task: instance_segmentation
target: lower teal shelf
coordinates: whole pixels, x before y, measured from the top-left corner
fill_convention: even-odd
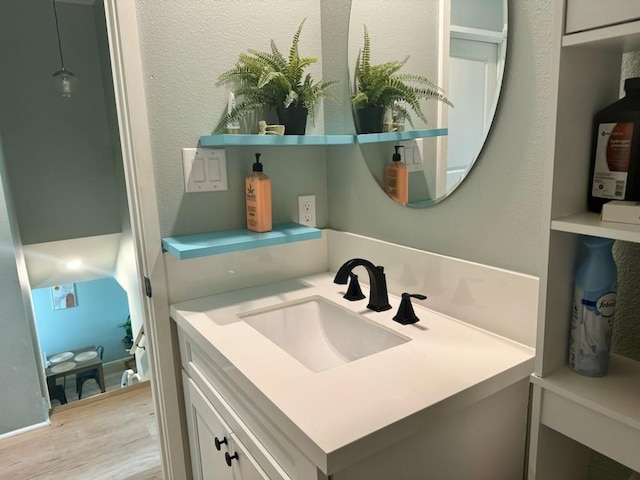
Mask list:
[[[277,245],[287,243],[317,239],[321,237],[321,230],[315,228],[293,223],[273,225],[272,231],[263,233],[255,233],[245,229],[197,234],[162,238],[163,249],[181,260],[189,259],[250,249]]]

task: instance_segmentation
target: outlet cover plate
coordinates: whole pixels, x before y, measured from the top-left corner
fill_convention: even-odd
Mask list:
[[[299,218],[298,223],[305,226],[316,227],[317,220],[316,217],[316,206],[315,195],[302,195],[298,197],[298,216]]]
[[[225,149],[197,148],[183,148],[182,153],[185,189],[187,193],[197,192],[220,191],[224,191],[228,190]]]

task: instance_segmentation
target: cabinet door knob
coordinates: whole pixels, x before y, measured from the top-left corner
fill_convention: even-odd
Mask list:
[[[232,465],[232,460],[234,459],[238,459],[238,453],[236,452],[235,451],[234,455],[229,455],[229,453],[227,452],[225,452],[225,460],[228,466],[231,467]]]
[[[226,444],[227,444],[227,440],[226,437],[223,437],[223,440],[220,441],[217,436],[216,438],[215,436],[215,441],[214,441],[216,449],[219,451],[221,450],[221,445]]]

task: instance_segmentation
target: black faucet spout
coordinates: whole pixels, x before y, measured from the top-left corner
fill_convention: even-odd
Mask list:
[[[356,267],[361,266],[365,268],[369,276],[370,292],[370,298],[367,308],[378,312],[391,309],[388,299],[388,295],[385,275],[383,266],[376,266],[368,260],[358,258],[354,258],[344,263],[337,272],[333,283],[340,284],[347,284],[351,271]]]

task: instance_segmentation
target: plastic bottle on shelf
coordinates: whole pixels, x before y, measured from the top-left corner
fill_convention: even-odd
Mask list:
[[[616,305],[617,287],[617,269],[612,253],[613,240],[599,237],[584,236],[583,241],[587,251],[576,272],[569,351],[569,365],[572,370],[580,374],[593,377],[607,375],[612,327]]]
[[[247,222],[247,229],[256,232],[267,232],[272,230],[272,212],[271,189],[271,181],[267,175],[263,173],[263,166],[260,162],[260,153],[255,153],[256,160],[252,168],[252,173],[245,181],[246,212]]]
[[[395,152],[392,157],[392,162],[385,167],[384,182],[384,191],[397,203],[404,206],[408,201],[408,171],[407,166],[403,163],[399,152],[399,148],[404,148],[400,145],[395,145]]]
[[[603,204],[611,200],[619,200],[640,201],[640,77],[626,79],[624,84],[625,96],[597,113],[594,118],[588,201],[589,209],[595,212],[600,212]]]

